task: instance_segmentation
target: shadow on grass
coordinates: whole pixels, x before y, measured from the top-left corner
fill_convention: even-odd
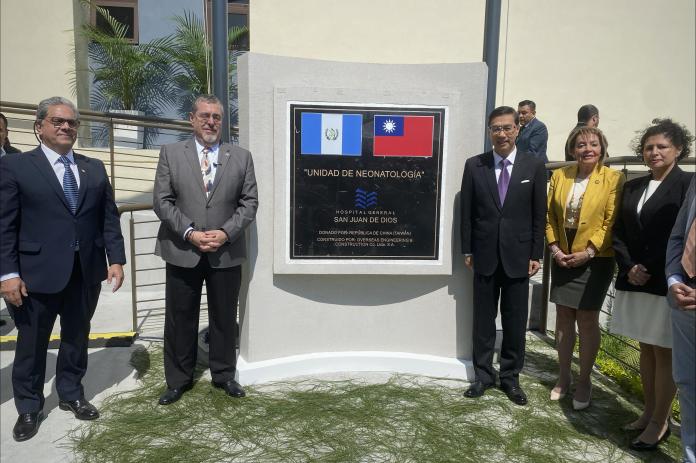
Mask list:
[[[654,452],[636,452],[629,449],[629,443],[640,433],[623,431],[622,426],[638,418],[642,405],[632,398],[625,396],[625,392],[609,378],[595,372],[592,376],[593,386],[591,406],[585,410],[575,411],[572,406],[572,392],[557,403],[568,423],[578,433],[607,441],[633,457],[632,461],[673,462],[680,453],[679,439],[674,437],[668,442],[662,445]],[[553,407],[553,402],[548,401],[548,395],[556,382],[557,363],[554,351],[533,343],[533,347],[526,352],[527,363],[534,366],[526,369],[526,376],[533,378],[544,387],[546,396],[538,398],[545,401]],[[574,361],[572,368],[574,377],[579,375],[579,365]],[[547,346],[552,347],[553,340],[544,339]]]
[[[628,440],[612,430],[636,409],[631,404],[612,397],[614,392],[601,378],[590,413],[573,413],[566,405],[548,402],[548,393],[553,384],[554,352],[538,340],[531,340],[528,352],[528,365],[521,381],[530,398],[530,406],[522,407],[512,404],[501,391],[492,390],[478,400],[464,400],[462,393],[466,385],[463,381],[396,375],[381,381],[300,379],[247,388],[247,398],[232,399],[205,381],[200,381],[177,403],[165,407],[157,406],[157,398],[163,387],[162,352],[158,347],[151,348],[148,355],[136,351],[131,361],[140,375],[140,387],[133,391],[112,396],[102,405],[102,419],[76,429],[71,436],[77,460],[84,462],[309,462],[527,462],[532,463],[641,461],[624,450]],[[670,442],[669,452],[676,456],[679,447]]]

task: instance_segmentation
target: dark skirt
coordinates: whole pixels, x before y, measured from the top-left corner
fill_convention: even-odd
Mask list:
[[[560,268],[554,259],[551,269],[551,293],[548,300],[557,304],[580,310],[600,310],[604,304],[611,281],[614,276],[614,257],[596,257],[581,267],[567,268]],[[566,229],[566,235],[568,239],[568,246],[572,248],[577,230]]]
[[[614,273],[614,257],[595,257],[583,266],[572,268],[561,268],[553,261],[551,272],[551,278],[550,301],[560,305],[581,310],[601,310]]]

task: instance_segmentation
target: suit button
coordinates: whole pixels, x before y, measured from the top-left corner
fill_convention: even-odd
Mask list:
[[[209,209],[211,207],[208,205],[206,205],[206,209]]]

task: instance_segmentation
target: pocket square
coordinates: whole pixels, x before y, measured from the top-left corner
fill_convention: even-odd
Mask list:
[[[528,179],[524,179],[526,180],[522,180],[521,183],[528,183],[531,181]]]

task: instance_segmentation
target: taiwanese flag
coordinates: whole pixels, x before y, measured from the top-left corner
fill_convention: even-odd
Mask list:
[[[374,115],[374,156],[397,156],[420,157],[432,157],[434,120],[434,116],[422,116]]]

